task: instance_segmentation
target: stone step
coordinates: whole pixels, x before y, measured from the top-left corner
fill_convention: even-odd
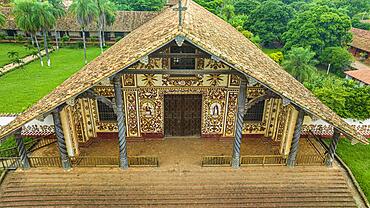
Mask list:
[[[247,190],[240,190],[236,193],[235,190],[205,190],[201,189],[197,190],[170,190],[150,190],[144,191],[140,190],[120,191],[113,191],[79,190],[68,192],[57,192],[53,190],[46,192],[3,192],[2,197],[12,198],[13,197],[52,197],[56,196],[58,197],[63,196],[67,197],[72,196],[86,197],[91,196],[113,196],[115,197],[124,195],[137,196],[142,196],[149,195],[152,197],[166,196],[168,195],[172,196],[179,195],[204,195],[211,196],[226,195],[263,198],[270,197],[297,197],[295,198],[304,197],[348,197],[352,198],[351,192],[342,190],[342,191],[313,191],[308,192],[304,190],[295,190],[291,191],[287,190],[251,190],[248,193]]]
[[[131,206],[151,206],[155,205],[168,206],[179,206],[183,205],[192,206],[197,205],[210,206],[214,207],[214,205],[238,205],[241,207],[297,207],[305,206],[306,207],[356,207],[356,204],[352,201],[353,202],[339,201],[327,201],[308,200],[302,201],[304,200],[291,201],[290,199],[275,201],[266,201],[247,199],[211,199],[191,200],[187,199],[183,200],[174,199],[164,200],[143,200],[139,199],[135,200],[106,200],[94,200],[86,199],[88,200],[75,199],[77,200],[60,201],[56,200],[42,201],[20,201],[8,203],[2,202],[2,207],[11,207],[24,206],[28,207],[41,206],[65,206],[63,207],[76,206],[80,207],[83,206],[87,206],[96,207],[97,205],[102,206],[112,206],[112,205],[124,207]]]

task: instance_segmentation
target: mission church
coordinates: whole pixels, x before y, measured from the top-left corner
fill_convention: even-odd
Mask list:
[[[127,141],[167,140],[175,137],[223,140],[233,141],[231,165],[236,168],[240,166],[240,147],[243,140],[254,138],[267,140],[278,147],[278,156],[287,159],[287,165],[294,166],[298,151],[298,146],[304,118],[320,118],[332,125],[335,133],[326,163],[330,165],[333,160],[335,149],[341,133],[354,142],[369,142],[319,100],[309,91],[233,27],[190,0],[186,0],[174,8],[168,8],[149,21],[133,31],[75,74],[38,102],[19,116],[8,125],[0,129],[0,137],[6,137],[20,130],[24,124],[34,119],[41,119],[52,113],[54,120],[56,137],[63,167],[68,170],[71,166],[70,158],[80,155],[80,147],[87,146],[97,138],[101,140],[112,138],[118,140],[120,160],[119,165],[123,168],[128,168]],[[21,153],[22,163],[27,166],[27,155]]]

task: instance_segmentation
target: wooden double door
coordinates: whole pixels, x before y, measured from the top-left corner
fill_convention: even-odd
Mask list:
[[[202,95],[192,95],[165,95],[164,98],[165,107],[164,110],[164,122],[165,136],[193,136],[201,134],[201,119],[202,99]]]

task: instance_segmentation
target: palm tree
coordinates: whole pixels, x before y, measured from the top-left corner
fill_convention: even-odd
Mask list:
[[[39,31],[39,26],[35,21],[34,23],[35,16],[34,9],[35,5],[37,2],[33,0],[16,0],[14,3],[13,13],[15,17],[15,21],[18,28],[19,28],[25,32],[31,34],[31,38],[35,37],[34,38],[37,48],[41,66],[43,66],[43,62],[40,48],[36,35],[37,31]]]
[[[62,17],[66,14],[64,5],[63,4],[61,0],[49,0],[49,2],[53,7],[53,14],[56,19],[60,19]],[[57,32],[57,21],[55,21],[54,29],[56,45],[56,49],[59,50],[59,42],[58,40],[60,36],[59,32]]]
[[[99,11],[99,17],[98,21],[99,27],[99,39],[100,43],[101,53],[103,53],[103,44],[105,47],[105,43],[104,30],[106,25],[113,24],[113,23],[115,19],[116,5],[112,2],[108,0],[97,0],[97,3]]]
[[[294,77],[299,81],[302,83],[305,81],[309,80],[310,77],[313,71],[316,70],[315,65],[316,65],[316,61],[314,60],[315,52],[312,52],[309,48],[297,47],[293,47],[287,54],[284,61],[282,62],[282,66]]]
[[[45,53],[47,57],[47,65],[50,66],[50,57],[48,49],[47,37],[47,33],[55,24],[56,20],[53,13],[53,8],[51,4],[47,2],[38,2],[35,4],[34,11],[34,22],[39,26],[42,31],[43,34],[44,44]]]
[[[0,12],[0,26],[6,25],[5,24],[6,20],[5,15]]]
[[[76,17],[77,21],[81,27],[83,37],[84,53],[84,60],[85,64],[87,63],[86,50],[85,29],[88,25],[92,23],[99,13],[99,10],[94,0],[74,0],[69,9]]]

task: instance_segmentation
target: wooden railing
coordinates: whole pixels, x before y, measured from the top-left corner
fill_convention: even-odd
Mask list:
[[[62,167],[61,161],[60,157],[46,157],[33,156],[29,157],[30,166],[33,167]]]
[[[90,167],[109,166],[118,167],[119,165],[119,159],[118,157],[104,156],[79,156],[77,157],[71,157],[72,166],[77,167]]]
[[[229,156],[206,156],[202,158],[202,166],[204,167],[221,166],[231,166],[231,157]]]
[[[18,157],[7,157],[5,158],[1,157],[0,160],[0,169],[13,170],[18,169],[16,168],[21,167],[20,158]]]
[[[54,138],[39,138],[41,139],[37,139],[35,145],[31,146],[29,146],[31,147],[27,150],[31,152],[41,148],[44,147],[45,147],[56,142],[56,139]]]
[[[260,165],[264,166],[267,165],[271,165],[269,166],[276,165],[286,165],[286,159],[284,158],[280,155],[245,155],[241,156],[241,166],[245,166]]]
[[[128,157],[129,162],[129,166],[132,167],[157,167],[159,166],[159,162],[158,157],[152,156],[132,156]]]
[[[57,139],[49,138],[38,138],[40,139],[35,139],[24,144],[27,150],[27,151],[31,152],[43,147],[47,146],[57,141],[55,140]],[[14,148],[11,148],[0,150],[0,157],[16,157],[18,156],[18,152],[17,147],[12,147]]]
[[[296,161],[296,165],[306,165],[304,166],[311,165],[323,165],[324,163],[324,158],[320,155],[298,155]]]

